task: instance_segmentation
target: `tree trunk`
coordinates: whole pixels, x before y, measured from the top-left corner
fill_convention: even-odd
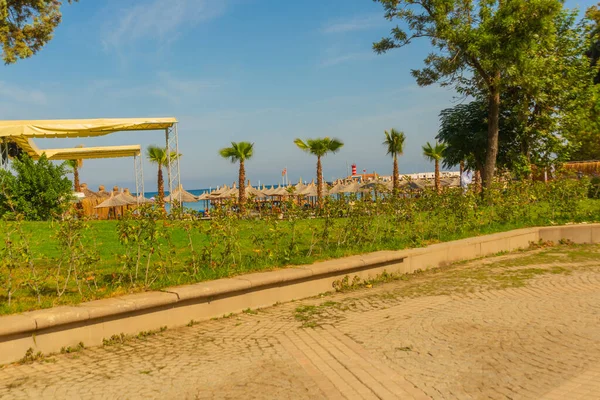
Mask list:
[[[397,155],[394,155],[393,162],[393,192],[396,196],[397,195],[399,191],[399,170],[398,166]]]
[[[323,180],[322,171],[321,158],[322,157],[318,156],[317,161],[317,194],[318,204],[319,208],[322,204],[323,188]]]
[[[245,212],[245,181],[246,177],[244,161],[240,159],[239,172],[239,193],[238,200],[240,212],[243,213]]]
[[[500,99],[500,72],[497,72],[494,77],[494,81],[490,88],[488,111],[488,138],[486,154],[486,158],[483,177],[483,185],[485,189],[489,189],[492,185],[496,164],[498,149],[499,121]]]
[[[81,188],[80,187],[80,180],[78,168],[76,165],[73,170],[74,192],[80,192]]]
[[[157,181],[157,193],[158,191],[156,202],[159,206],[164,208],[164,199],[165,195],[164,188],[164,181],[163,177],[162,166],[160,165],[158,166]]]
[[[440,177],[439,160],[436,159],[435,162],[435,172],[434,177],[435,189],[438,194],[440,193]]]
[[[462,178],[462,174],[464,173],[464,161],[461,160],[459,164],[460,177],[461,176]]]

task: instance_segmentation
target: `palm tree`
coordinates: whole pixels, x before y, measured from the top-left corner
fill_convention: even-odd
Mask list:
[[[73,173],[73,178],[74,190],[75,192],[79,192],[81,190],[80,183],[79,168],[81,168],[84,161],[80,160],[68,160],[65,162],[68,167],[72,169]]]
[[[433,147],[429,142],[423,147],[423,153],[424,157],[430,161],[435,162],[435,188],[438,193],[440,192],[440,175],[439,164],[440,160],[444,158],[444,153],[447,147],[446,143],[439,143],[436,141]]]
[[[163,207],[164,203],[164,199],[165,195],[164,190],[164,181],[162,168],[168,166],[169,159],[166,148],[161,147],[153,145],[150,145],[146,150],[146,155],[148,160],[158,166],[157,183],[157,193],[158,191],[156,202]],[[170,154],[171,159],[175,159],[180,156],[174,152]]]
[[[231,142],[231,147],[222,148],[218,153],[224,158],[228,158],[233,163],[239,162],[239,191],[238,200],[240,211],[242,214],[245,210],[245,182],[246,176],[245,165],[245,161],[250,159],[253,155],[253,143],[245,142]]]
[[[384,131],[386,139],[383,143],[383,145],[387,146],[387,154],[391,155],[393,159],[393,192],[396,193],[399,191],[399,173],[397,157],[403,154],[403,151],[405,139],[405,134],[401,131],[397,131],[393,128],[389,131]]]
[[[322,157],[329,153],[336,153],[344,145],[343,142],[338,139],[326,137],[325,138],[307,139],[306,142],[298,138],[293,141],[300,149],[316,156],[317,156],[317,191],[318,205],[322,204],[323,190],[323,178],[321,160]]]

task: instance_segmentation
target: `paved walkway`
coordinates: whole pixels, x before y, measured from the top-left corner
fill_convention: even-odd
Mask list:
[[[592,261],[576,264],[555,262],[532,269],[530,265],[518,266],[518,259],[527,255],[510,255],[506,266],[491,266],[490,261],[480,261],[441,272],[424,274],[406,282],[398,281],[375,287],[292,303],[172,330],[119,344],[56,356],[42,362],[0,368],[0,399],[22,398],[197,399],[249,399],[371,399],[542,398],[553,399],[600,398],[600,263]],[[513,278],[515,271],[532,275],[524,287],[511,287],[510,280],[481,280],[481,270]],[[460,277],[463,286],[458,285],[452,277]],[[497,290],[498,282],[510,288]]]

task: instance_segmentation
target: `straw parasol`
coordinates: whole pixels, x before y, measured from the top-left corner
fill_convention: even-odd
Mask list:
[[[361,191],[361,184],[356,181],[352,181],[352,182],[346,185],[341,189],[337,192],[340,193],[357,193]]]
[[[345,186],[345,184],[343,182],[339,181],[330,189],[329,188],[328,193],[329,195],[338,194],[342,188],[343,189]]]
[[[375,190],[379,192],[383,192],[388,191],[390,190],[388,186],[384,182],[376,181],[371,181],[360,186],[360,190],[363,191],[370,191]]]
[[[265,191],[262,192],[269,196],[276,196],[276,192],[281,188],[281,184],[280,184],[277,186],[273,185],[270,189],[266,189]]]
[[[164,197],[164,201],[170,203],[172,198],[178,201],[181,199],[182,204],[183,203],[197,202],[199,201],[198,197],[190,193],[183,189],[181,185],[178,188],[173,191],[173,193],[168,196]]]
[[[95,209],[102,208],[121,207],[126,206],[132,204],[126,197],[122,196],[122,193],[116,195],[113,193],[110,197],[98,205],[93,208],[97,208]]]
[[[299,192],[296,193],[296,195],[303,196],[307,196],[314,197],[318,195],[317,186],[314,182],[313,180],[312,182]],[[324,195],[328,195],[328,188],[324,185],[322,194]]]
[[[264,193],[257,189],[251,186],[250,181],[248,181],[248,185],[245,188],[246,199],[247,198],[251,197],[260,198],[265,198],[266,196]]]
[[[273,192],[272,196],[289,196],[290,194],[288,190],[291,187],[289,186],[280,186]]]
[[[239,195],[239,191],[236,186],[235,182],[234,182],[231,188],[228,189],[216,195],[217,196],[212,198],[214,199],[228,199]]]
[[[300,191],[295,193],[296,195],[301,196],[307,196],[312,197],[317,196],[317,188],[313,181],[311,184],[307,185],[305,188]]]
[[[101,197],[96,193],[89,189],[86,183],[81,183],[80,186],[80,192],[84,194],[86,198],[95,199]]]
[[[99,188],[98,192],[96,192],[97,195],[102,198],[106,198],[110,197],[111,193],[112,192],[107,192],[104,185],[100,185]]]
[[[227,190],[229,190],[229,187],[226,185],[221,186],[221,187],[211,191],[211,193],[210,193],[213,197],[219,195]]]
[[[299,181],[295,186],[294,185],[295,189],[294,193],[297,194],[299,193],[306,188],[307,185],[304,185],[302,182],[301,177]]]
[[[212,192],[206,192],[202,194],[198,197],[198,199],[199,201],[204,200],[204,201],[209,200],[213,197],[210,196],[214,193]]]

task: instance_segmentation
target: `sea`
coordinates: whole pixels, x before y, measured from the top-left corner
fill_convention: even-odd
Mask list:
[[[201,200],[197,202],[188,203],[184,203],[184,207],[193,210],[201,212],[205,211],[207,208],[210,209],[210,201]],[[185,189],[190,193],[196,196],[199,196],[205,193],[210,192],[217,188],[207,188],[205,189],[197,189],[191,190]],[[157,194],[157,192],[146,192],[145,197],[149,199],[155,197]],[[265,189],[269,189],[278,185],[264,185]],[[169,192],[165,191],[165,196],[169,196]],[[168,211],[169,206],[167,203],[166,207]],[[259,189],[258,186],[254,188]],[[260,188],[262,189],[262,185]]]

